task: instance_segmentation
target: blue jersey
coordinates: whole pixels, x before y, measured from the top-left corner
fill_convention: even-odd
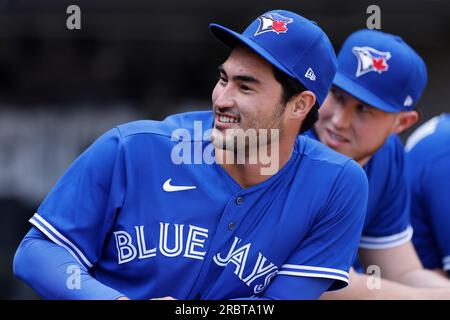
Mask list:
[[[146,299],[154,297],[170,296],[180,299],[226,299],[259,295],[280,277],[288,277],[294,281],[303,277],[332,278],[331,290],[345,286],[348,280],[348,272],[354,258],[361,233],[367,199],[367,179],[357,163],[304,136],[298,137],[290,160],[274,175],[260,184],[244,189],[237,184],[219,164],[198,161],[192,164],[175,164],[171,155],[180,145],[205,150],[211,145],[210,139],[194,134],[194,121],[201,121],[204,128],[212,128],[213,112],[194,112],[171,116],[163,121],[138,121],[119,126],[106,133],[90,146],[72,165],[49,194],[30,221],[51,240],[67,249],[96,279],[133,299]],[[171,135],[179,128],[185,128],[190,135],[175,140]]]
[[[438,268],[450,271],[450,114],[444,114],[430,120],[417,129],[409,138],[406,146],[407,170],[412,196],[412,223],[414,230],[413,243],[424,266],[431,269]]]
[[[384,144],[371,158],[363,168],[367,176],[369,185],[369,191],[367,211],[359,247],[367,249],[382,249],[395,247],[410,241],[412,236],[412,228],[410,224],[410,195],[408,191],[404,168],[404,149],[399,137],[395,135],[391,135]],[[304,134],[318,140],[317,133],[312,129]]]

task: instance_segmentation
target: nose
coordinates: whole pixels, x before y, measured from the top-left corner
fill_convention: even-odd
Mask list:
[[[351,126],[352,118],[352,108],[344,104],[343,104],[336,108],[333,114],[332,121],[333,124],[336,129],[343,129],[341,130],[347,129]]]
[[[215,109],[223,110],[233,108],[237,107],[236,106],[236,101],[233,95],[229,86],[229,85],[222,87],[221,87],[219,83],[214,90],[213,95],[213,105]]]

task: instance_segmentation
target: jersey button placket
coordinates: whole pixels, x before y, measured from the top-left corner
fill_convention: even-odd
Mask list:
[[[235,200],[236,205],[240,206],[241,205],[244,203],[244,198],[242,196],[238,196]]]
[[[237,206],[241,206],[244,202],[244,197],[240,196],[238,196],[237,198],[236,196],[235,203]],[[231,231],[233,231],[235,227],[236,223],[234,221],[230,221],[228,225],[228,229]]]

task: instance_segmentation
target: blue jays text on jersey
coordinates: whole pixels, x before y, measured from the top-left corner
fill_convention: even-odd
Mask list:
[[[404,149],[399,137],[395,135],[391,135],[384,144],[371,158],[363,168],[368,178],[369,188],[368,202],[365,220],[359,247],[367,249],[383,249],[395,247],[403,244],[411,240],[413,231],[410,222],[410,194],[408,190],[404,169]],[[304,134],[318,140],[317,133],[312,129]]]
[[[179,128],[193,129],[193,121],[202,121],[205,128],[212,128],[213,112],[192,112],[172,116],[163,121],[138,121],[116,127],[102,136],[77,159],[58,182],[30,220],[32,224],[53,241],[68,250],[96,279],[133,299],[147,299],[151,297],[171,296],[180,299],[191,299],[200,295],[202,299],[227,299],[257,295],[270,286],[276,277],[289,277],[294,281],[303,277],[320,277],[334,280],[331,290],[345,286],[348,280],[348,271],[354,259],[362,228],[367,200],[367,180],[363,171],[356,162],[305,136],[298,136],[291,158],[279,172],[260,184],[243,190],[219,164],[176,165],[171,160],[171,151],[178,142],[171,139],[172,132]],[[182,143],[197,143],[193,139]]]
[[[431,119],[417,129],[409,138],[406,146],[407,174],[412,196],[411,220],[414,231],[413,242],[417,252],[424,266],[430,269],[438,268],[450,272],[450,140],[450,114],[442,114]]]

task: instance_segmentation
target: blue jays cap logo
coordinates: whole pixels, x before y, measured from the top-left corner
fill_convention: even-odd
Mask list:
[[[352,51],[356,56],[358,60],[358,65],[356,75],[358,77],[372,71],[380,73],[387,71],[389,66],[387,62],[391,57],[391,53],[379,51],[370,47],[353,47]]]
[[[256,36],[269,31],[274,32],[278,34],[282,33],[286,33],[288,29],[286,24],[293,23],[293,18],[288,18],[276,13],[269,13],[263,15],[258,18],[260,22],[259,26],[257,30],[254,35]]]

